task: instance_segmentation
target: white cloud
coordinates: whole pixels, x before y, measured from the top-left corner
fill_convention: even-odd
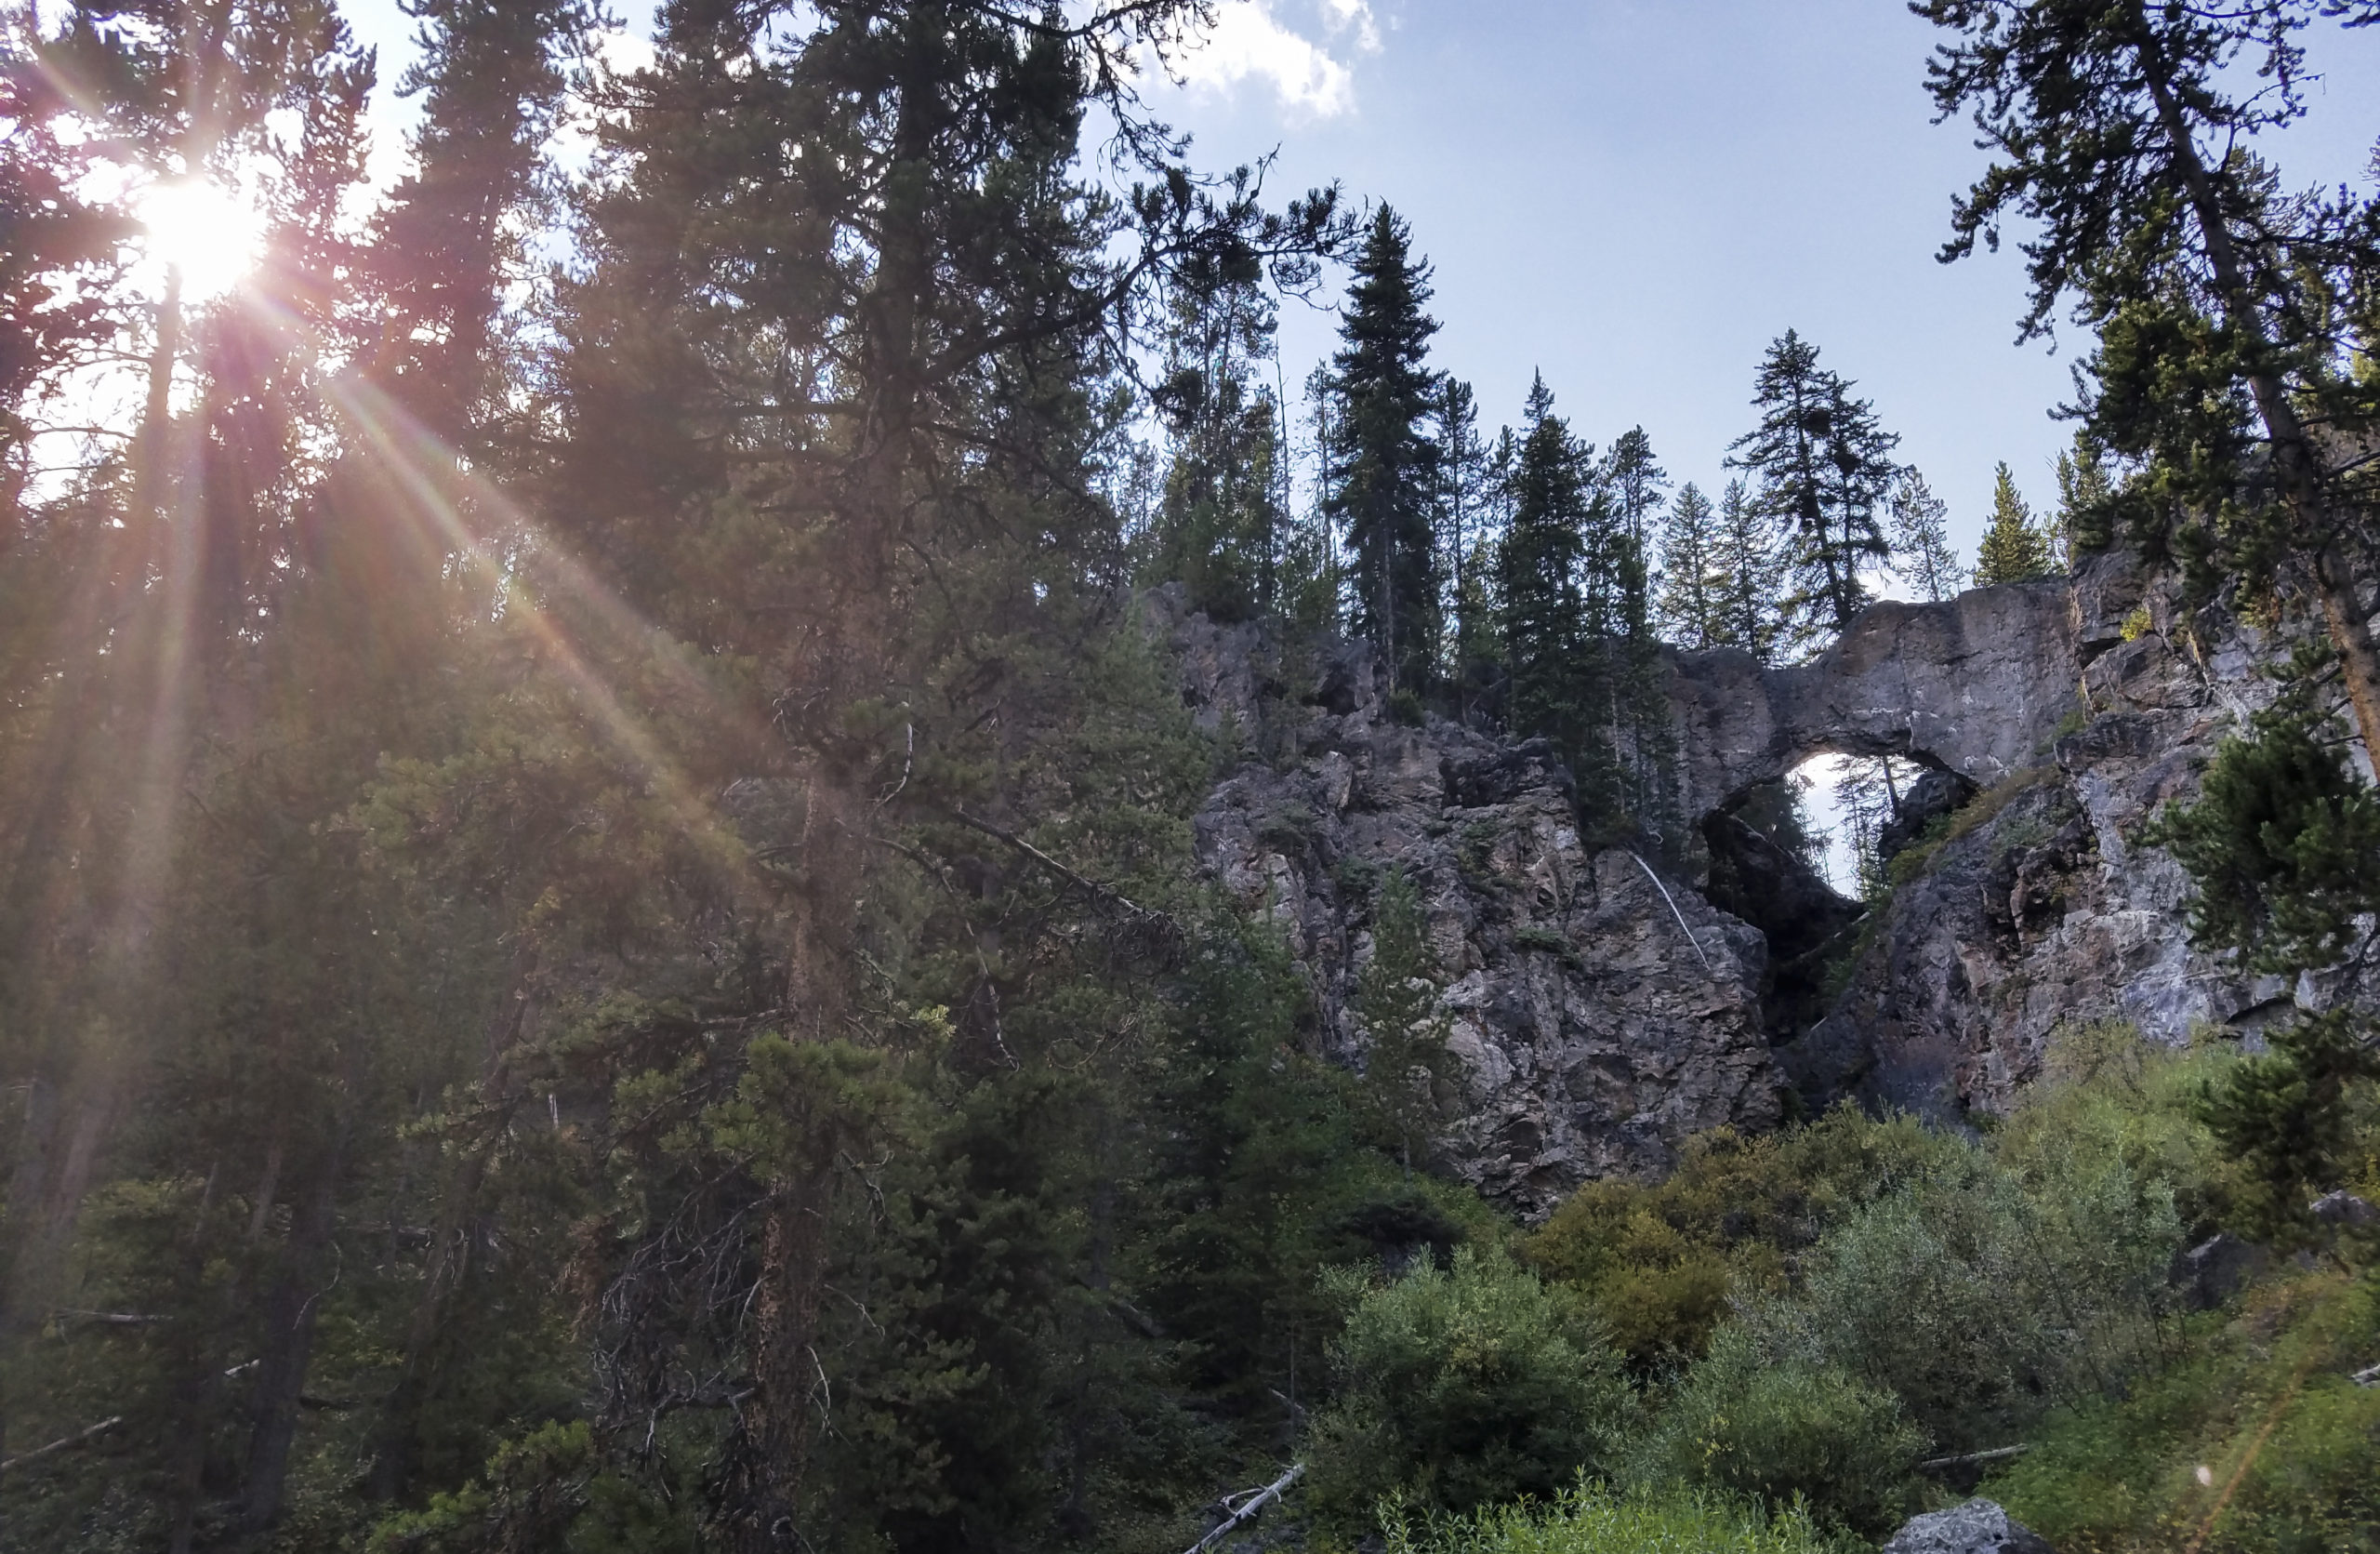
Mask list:
[[[1380,34],[1368,0],[1325,0],[1326,20],[1332,33],[1336,35],[1353,29],[1356,46],[1366,53],[1378,52],[1382,46]]]
[[[1245,0],[1223,7],[1212,31],[1200,45],[1176,57],[1175,67],[1184,86],[1225,91],[1252,77],[1268,83],[1286,106],[1296,112],[1329,118],[1354,109],[1353,76],[1347,65],[1320,45],[1283,23],[1274,11],[1274,0]],[[1323,24],[1332,38],[1352,33],[1353,46],[1365,52],[1376,51],[1381,44],[1368,0],[1322,0]]]

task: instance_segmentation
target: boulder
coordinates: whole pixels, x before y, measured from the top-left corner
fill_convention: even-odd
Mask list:
[[[2199,1311],[2214,1309],[2232,1298],[2268,1268],[2271,1260],[2268,1250],[2227,1232],[2220,1232],[2180,1255],[2175,1260],[2171,1282],[2179,1290],[2185,1309]]]
[[[1922,1515],[1910,1521],[1884,1545],[1881,1554],[2055,1554],[2046,1542],[2010,1518],[2001,1505],[1977,1497],[1951,1509]]]
[[[2310,1204],[2310,1212],[2316,1220],[2327,1226],[2341,1229],[2365,1229],[2380,1223],[2380,1212],[2361,1197],[2338,1189],[2320,1198]]]

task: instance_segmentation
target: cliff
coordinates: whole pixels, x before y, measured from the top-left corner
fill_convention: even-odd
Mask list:
[[[1200,864],[1250,910],[1277,921],[1314,990],[1316,1049],[1359,1071],[1368,1046],[1351,993],[1370,951],[1370,914],[1385,870],[1403,870],[1424,900],[1462,1093],[1439,1150],[1455,1173],[1525,1215],[1541,1214],[1582,1179],[1658,1172],[1689,1134],[1724,1123],[1756,1129],[1846,1097],[1950,1118],[2000,1108],[2039,1070],[2049,1036],[2066,1023],[2121,1018],[2161,1043],[2216,1027],[2247,1036],[2292,1011],[2368,992],[2357,969],[2286,985],[2192,950],[2183,923],[2188,883],[2173,859],[2137,841],[2138,825],[2164,801],[2190,796],[2217,741],[2273,692],[2264,670],[2290,645],[2220,607],[2186,611],[2177,585],[2113,556],[2091,559],[2076,578],[1972,591],[1946,604],[1874,605],[1826,653],[1802,666],[1763,666],[1739,652],[1669,656],[1681,808],[1695,826],[1684,866],[1663,872],[1639,850],[1581,838],[1566,774],[1543,742],[1513,742],[1435,717],[1410,727],[1391,718],[1375,663],[1358,646],[1290,641],[1185,613],[1170,591],[1151,598],[1152,624],[1180,658],[1184,699],[1248,758],[1211,795],[1196,821]],[[1864,912],[1735,817],[1749,796],[1818,751],[1908,757],[1930,768],[1894,830],[1901,882],[1887,903]]]

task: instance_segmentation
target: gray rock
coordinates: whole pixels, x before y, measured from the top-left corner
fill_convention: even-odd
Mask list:
[[[1274,643],[1256,627],[1227,627],[1173,613],[1162,592],[1149,611],[1182,661],[1185,701],[1217,730],[1236,730],[1253,758],[1214,790],[1193,822],[1201,868],[1246,908],[1278,923],[1315,994],[1316,1054],[1360,1072],[1369,1045],[1353,995],[1372,950],[1372,913],[1385,872],[1400,870],[1418,888],[1443,982],[1437,1008],[1461,1069],[1461,1094],[1437,1147],[1441,1162],[1487,1195],[1528,1217],[1541,1216],[1585,1179],[1661,1172],[1689,1136],[1724,1124],[1765,1130],[1781,1120],[1781,1082],[1762,1027],[1763,935],[1713,907],[1686,879],[1656,879],[1647,858],[1580,838],[1569,776],[1543,741],[1508,742],[1435,717],[1418,729],[1390,721],[1371,659],[1339,647]]]
[[[2360,1197],[2343,1190],[2337,1190],[2320,1197],[2310,1205],[2311,1215],[2320,1223],[2336,1228],[2362,1229],[2380,1224],[2380,1211]]]
[[[1653,881],[1639,858],[1580,837],[1569,776],[1543,741],[1512,741],[1432,717],[1418,728],[1395,722],[1381,665],[1365,648],[1190,615],[1175,588],[1147,597],[1148,626],[1179,660],[1183,697],[1200,726],[1238,743],[1247,759],[1196,817],[1197,854],[1207,874],[1280,925],[1316,993],[1315,1051],[1360,1069],[1367,1042],[1351,1007],[1381,871],[1400,868],[1420,885],[1446,982],[1440,1003],[1465,1080],[1439,1154],[1459,1175],[1530,1216],[1593,1176],[1659,1172],[1693,1131],[1775,1122],[1787,1085],[1812,1109],[1847,1096],[1950,1120],[2009,1107],[2064,1025],[2120,1019],[2175,1047],[2210,1025],[2251,1035],[2304,1009],[2380,1004],[2380,954],[2292,981],[2253,976],[2188,944],[2189,881],[2174,858],[2139,842],[2140,825],[2166,803],[2191,799],[2218,741],[2276,693],[2267,671],[2296,640],[2185,601],[2177,580],[2101,555],[2073,577],[1972,591],[1941,604],[1878,604],[1810,663],[1765,667],[1740,651],[1667,655],[1686,835],[1667,839],[1686,865]],[[1816,751],[1911,756],[1927,766],[1895,836],[1903,843],[1948,805],[1967,811],[1961,827],[1872,919],[1729,817],[1729,805]]]
[[[2177,1256],[2170,1281],[2180,1293],[2185,1308],[2195,1311],[2212,1310],[2231,1299],[2269,1268],[2272,1256],[2268,1249],[2226,1232],[2220,1232]]]
[[[1989,1499],[1976,1498],[1950,1509],[1919,1516],[1910,1521],[1884,1545],[1880,1554],[2055,1554],[2046,1542],[2010,1518],[2003,1508]]]

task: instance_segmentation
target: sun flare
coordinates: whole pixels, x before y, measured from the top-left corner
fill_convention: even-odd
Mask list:
[[[196,301],[215,298],[233,289],[255,267],[263,242],[261,215],[229,190],[204,180],[178,179],[155,184],[141,197],[139,207],[152,261],[179,270],[186,299]]]

